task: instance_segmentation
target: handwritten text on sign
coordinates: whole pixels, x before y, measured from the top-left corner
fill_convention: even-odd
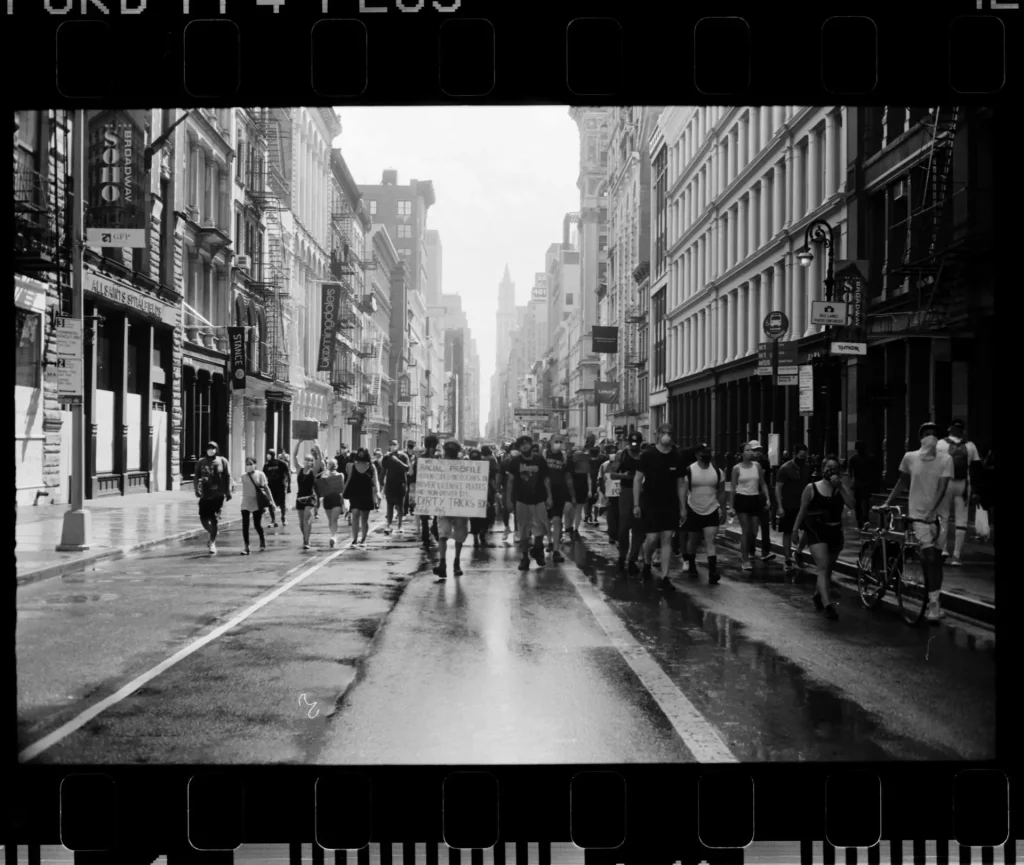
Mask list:
[[[477,461],[421,458],[418,463],[416,485],[416,513],[424,515],[470,517],[486,517],[489,475],[489,462]]]

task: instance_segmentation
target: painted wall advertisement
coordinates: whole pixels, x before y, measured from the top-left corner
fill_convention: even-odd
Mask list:
[[[418,462],[416,486],[416,513],[429,516],[486,517],[490,464],[484,461],[419,458]]]
[[[115,109],[87,112],[86,160],[87,164],[86,243],[91,246],[146,248],[146,221],[144,151],[148,110],[131,110]]]

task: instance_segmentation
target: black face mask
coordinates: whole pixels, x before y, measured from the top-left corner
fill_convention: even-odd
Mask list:
[[[800,464],[807,463],[807,455],[805,454],[801,456],[795,456],[794,461]]]

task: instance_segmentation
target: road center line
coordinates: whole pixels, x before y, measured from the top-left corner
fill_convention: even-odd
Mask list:
[[[615,647],[669,720],[684,743],[699,762],[722,763],[734,763],[739,761],[718,733],[633,636],[580,569],[575,565],[570,580]]]
[[[202,637],[191,643],[115,692],[82,712],[70,721],[21,751],[18,756],[19,762],[27,762],[79,729],[106,710],[129,696],[144,685],[201,648],[233,628],[291,588],[351,548],[347,544],[311,566],[288,582],[276,588],[228,621]],[[368,525],[368,534],[384,523],[386,518],[382,517]],[[304,562],[284,573],[286,577],[305,567]]]

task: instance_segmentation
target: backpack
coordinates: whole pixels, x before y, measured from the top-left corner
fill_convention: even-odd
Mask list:
[[[947,441],[949,448],[948,452],[954,463],[954,480],[964,480],[968,477],[969,462],[967,445],[966,441],[955,442],[947,437]]]

